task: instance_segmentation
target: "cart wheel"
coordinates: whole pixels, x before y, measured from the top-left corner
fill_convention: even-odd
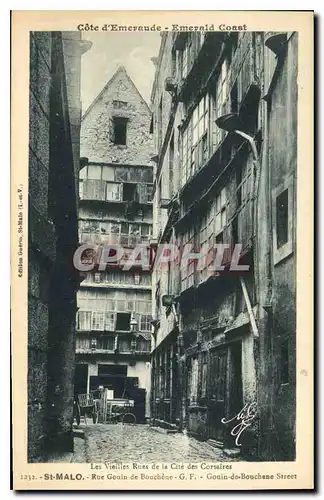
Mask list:
[[[132,413],[126,413],[122,416],[121,420],[122,424],[126,423],[131,424],[136,424],[136,416]]]

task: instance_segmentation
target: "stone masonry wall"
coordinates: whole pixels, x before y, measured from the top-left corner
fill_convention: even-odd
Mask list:
[[[29,245],[33,244],[34,248],[29,247],[28,290],[28,459],[33,461],[41,458],[45,431],[45,410],[47,402],[47,351],[48,313],[46,282],[46,257],[51,261],[55,256],[53,233],[32,230],[37,227],[50,225],[48,218],[49,145],[50,124],[49,120],[50,108],[51,62],[51,33],[36,33],[31,34],[30,47],[30,131],[29,154],[29,195],[30,199],[29,240]],[[45,239],[51,240],[45,244]],[[45,250],[50,247],[50,251]]]
[[[81,134],[81,156],[89,158],[90,162],[116,163],[134,165],[153,165],[150,159],[153,154],[153,139],[150,133],[151,113],[147,105],[138,92],[122,66],[114,75],[103,91],[89,108],[82,119]],[[127,118],[127,145],[115,145],[113,141],[113,116]],[[113,100],[127,103],[126,107],[116,109],[113,104]]]

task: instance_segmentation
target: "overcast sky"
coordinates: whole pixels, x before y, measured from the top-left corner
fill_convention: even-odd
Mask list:
[[[161,38],[158,32],[138,33],[95,33],[87,32],[83,34],[83,39],[90,40],[93,44],[91,49],[82,56],[81,85],[82,115],[115,72],[119,65],[123,65],[145,100],[150,106],[150,96],[155,70],[151,57],[157,57]]]

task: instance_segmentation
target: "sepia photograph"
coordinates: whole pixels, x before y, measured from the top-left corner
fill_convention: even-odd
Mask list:
[[[29,159],[28,436],[29,461],[42,461],[61,453],[72,452],[75,435],[83,438],[88,462],[136,460],[149,461],[205,460],[295,460],[295,294],[295,192],[296,188],[298,33],[201,31],[197,32],[141,33],[30,32],[30,155]]]
[[[300,147],[306,145],[301,132],[300,96],[304,96],[305,60],[300,58],[302,39],[298,29],[279,22],[277,30],[254,29],[251,23],[222,23],[221,12],[212,21],[161,17],[121,21],[122,17],[94,16],[94,21],[82,15],[73,27],[28,29],[28,160],[27,183],[17,184],[18,234],[17,279],[26,279],[26,366],[20,382],[26,384],[24,400],[14,402],[15,418],[19,407],[26,415],[24,442],[27,469],[33,476],[19,476],[31,488],[48,479],[63,489],[84,480],[101,489],[141,488],[141,482],[157,481],[170,489],[176,480],[186,489],[233,489],[274,488],[277,480],[285,488],[298,488],[297,483],[309,481],[296,473],[298,405],[304,405],[297,391],[312,391],[310,365],[299,356],[311,352],[312,332],[305,330],[301,344],[297,332],[302,304],[299,288],[308,284],[300,278],[297,259],[305,248],[298,238],[303,210],[297,209],[301,188],[307,190],[306,179],[299,174]],[[270,466],[265,476],[262,464]]]

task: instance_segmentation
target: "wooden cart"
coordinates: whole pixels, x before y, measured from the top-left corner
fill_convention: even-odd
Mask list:
[[[127,424],[136,424],[136,417],[133,412],[134,408],[134,401],[127,399],[105,399],[103,409],[103,423],[118,423]]]
[[[92,417],[93,423],[96,423],[98,419],[99,407],[99,401],[95,398],[93,392],[88,394],[78,394],[76,398],[75,403],[74,411],[77,424],[79,425],[82,417],[84,418],[85,424],[87,424],[87,415],[90,415]]]

